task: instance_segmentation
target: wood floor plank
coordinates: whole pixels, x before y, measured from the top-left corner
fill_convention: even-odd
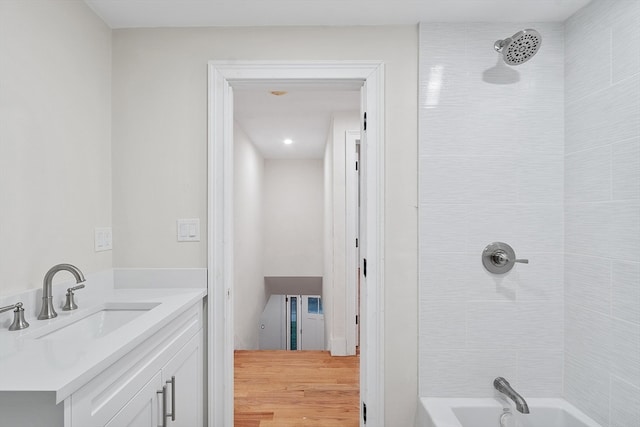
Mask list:
[[[357,427],[359,423],[359,356],[331,357],[328,352],[320,351],[236,351],[234,356],[235,394],[235,427]]]

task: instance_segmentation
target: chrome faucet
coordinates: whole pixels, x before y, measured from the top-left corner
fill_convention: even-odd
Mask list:
[[[510,398],[515,404],[518,411],[524,414],[528,414],[529,410],[528,406],[524,398],[514,390],[506,379],[502,377],[496,377],[493,383],[495,389]]]
[[[38,319],[41,320],[56,318],[57,314],[53,306],[52,287],[52,281],[55,274],[63,270],[67,271],[73,274],[78,284],[85,281],[83,273],[76,267],[70,264],[59,264],[52,267],[46,274],[44,278],[43,285],[42,307]]]

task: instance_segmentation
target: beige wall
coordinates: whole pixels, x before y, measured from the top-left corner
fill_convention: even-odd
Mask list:
[[[323,161],[319,159],[266,159],[264,170],[264,209],[263,213],[264,233],[264,250],[263,254],[264,276],[323,276],[323,202]]]
[[[412,425],[417,391],[417,26],[397,27],[327,27],[148,29],[115,30],[113,38],[113,107],[114,231],[118,248],[113,260],[116,267],[206,267],[206,243],[179,246],[175,241],[175,220],[180,217],[199,217],[206,224],[207,151],[207,60],[249,60],[382,60],[385,64],[385,193],[385,346],[386,426],[407,426]]]
[[[263,182],[265,160],[241,127],[235,122],[234,129],[234,290],[235,317],[234,322],[235,350],[249,350],[258,349],[258,325],[260,316],[267,301],[264,280],[263,255],[264,217],[263,213],[264,203],[263,199],[264,189]]]
[[[2,0],[0,4],[0,294],[8,294],[42,286],[43,276],[50,267],[59,262],[74,263],[86,273],[109,269],[112,264],[111,252],[94,253],[94,226],[111,226],[111,30],[81,1],[22,1]],[[61,273],[59,280],[70,279]]]

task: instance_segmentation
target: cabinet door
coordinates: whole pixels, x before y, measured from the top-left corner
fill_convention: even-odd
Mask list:
[[[157,392],[162,390],[163,384],[161,378],[161,374],[159,371],[106,425],[105,427],[157,427],[159,424],[159,418],[161,410],[162,399],[162,395]]]
[[[171,413],[173,406],[174,410],[174,417],[167,417],[167,427],[198,427],[203,425],[203,353],[202,330],[196,335],[162,368],[163,380],[167,387],[167,413]],[[174,384],[169,383],[174,377]]]

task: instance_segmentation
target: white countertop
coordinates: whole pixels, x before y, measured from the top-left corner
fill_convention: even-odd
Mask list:
[[[58,317],[50,320],[28,320],[32,326],[22,331],[0,331],[0,391],[32,391],[56,393],[56,402],[60,402],[77,390],[110,365],[122,357],[143,341],[167,325],[187,308],[203,298],[206,294],[206,289],[114,289],[102,303],[159,303],[156,307],[146,312],[124,326],[100,338],[84,341],[66,339],[62,340],[36,339],[57,322],[72,323],[74,319],[82,318],[96,308],[96,304],[70,312],[58,310]]]

